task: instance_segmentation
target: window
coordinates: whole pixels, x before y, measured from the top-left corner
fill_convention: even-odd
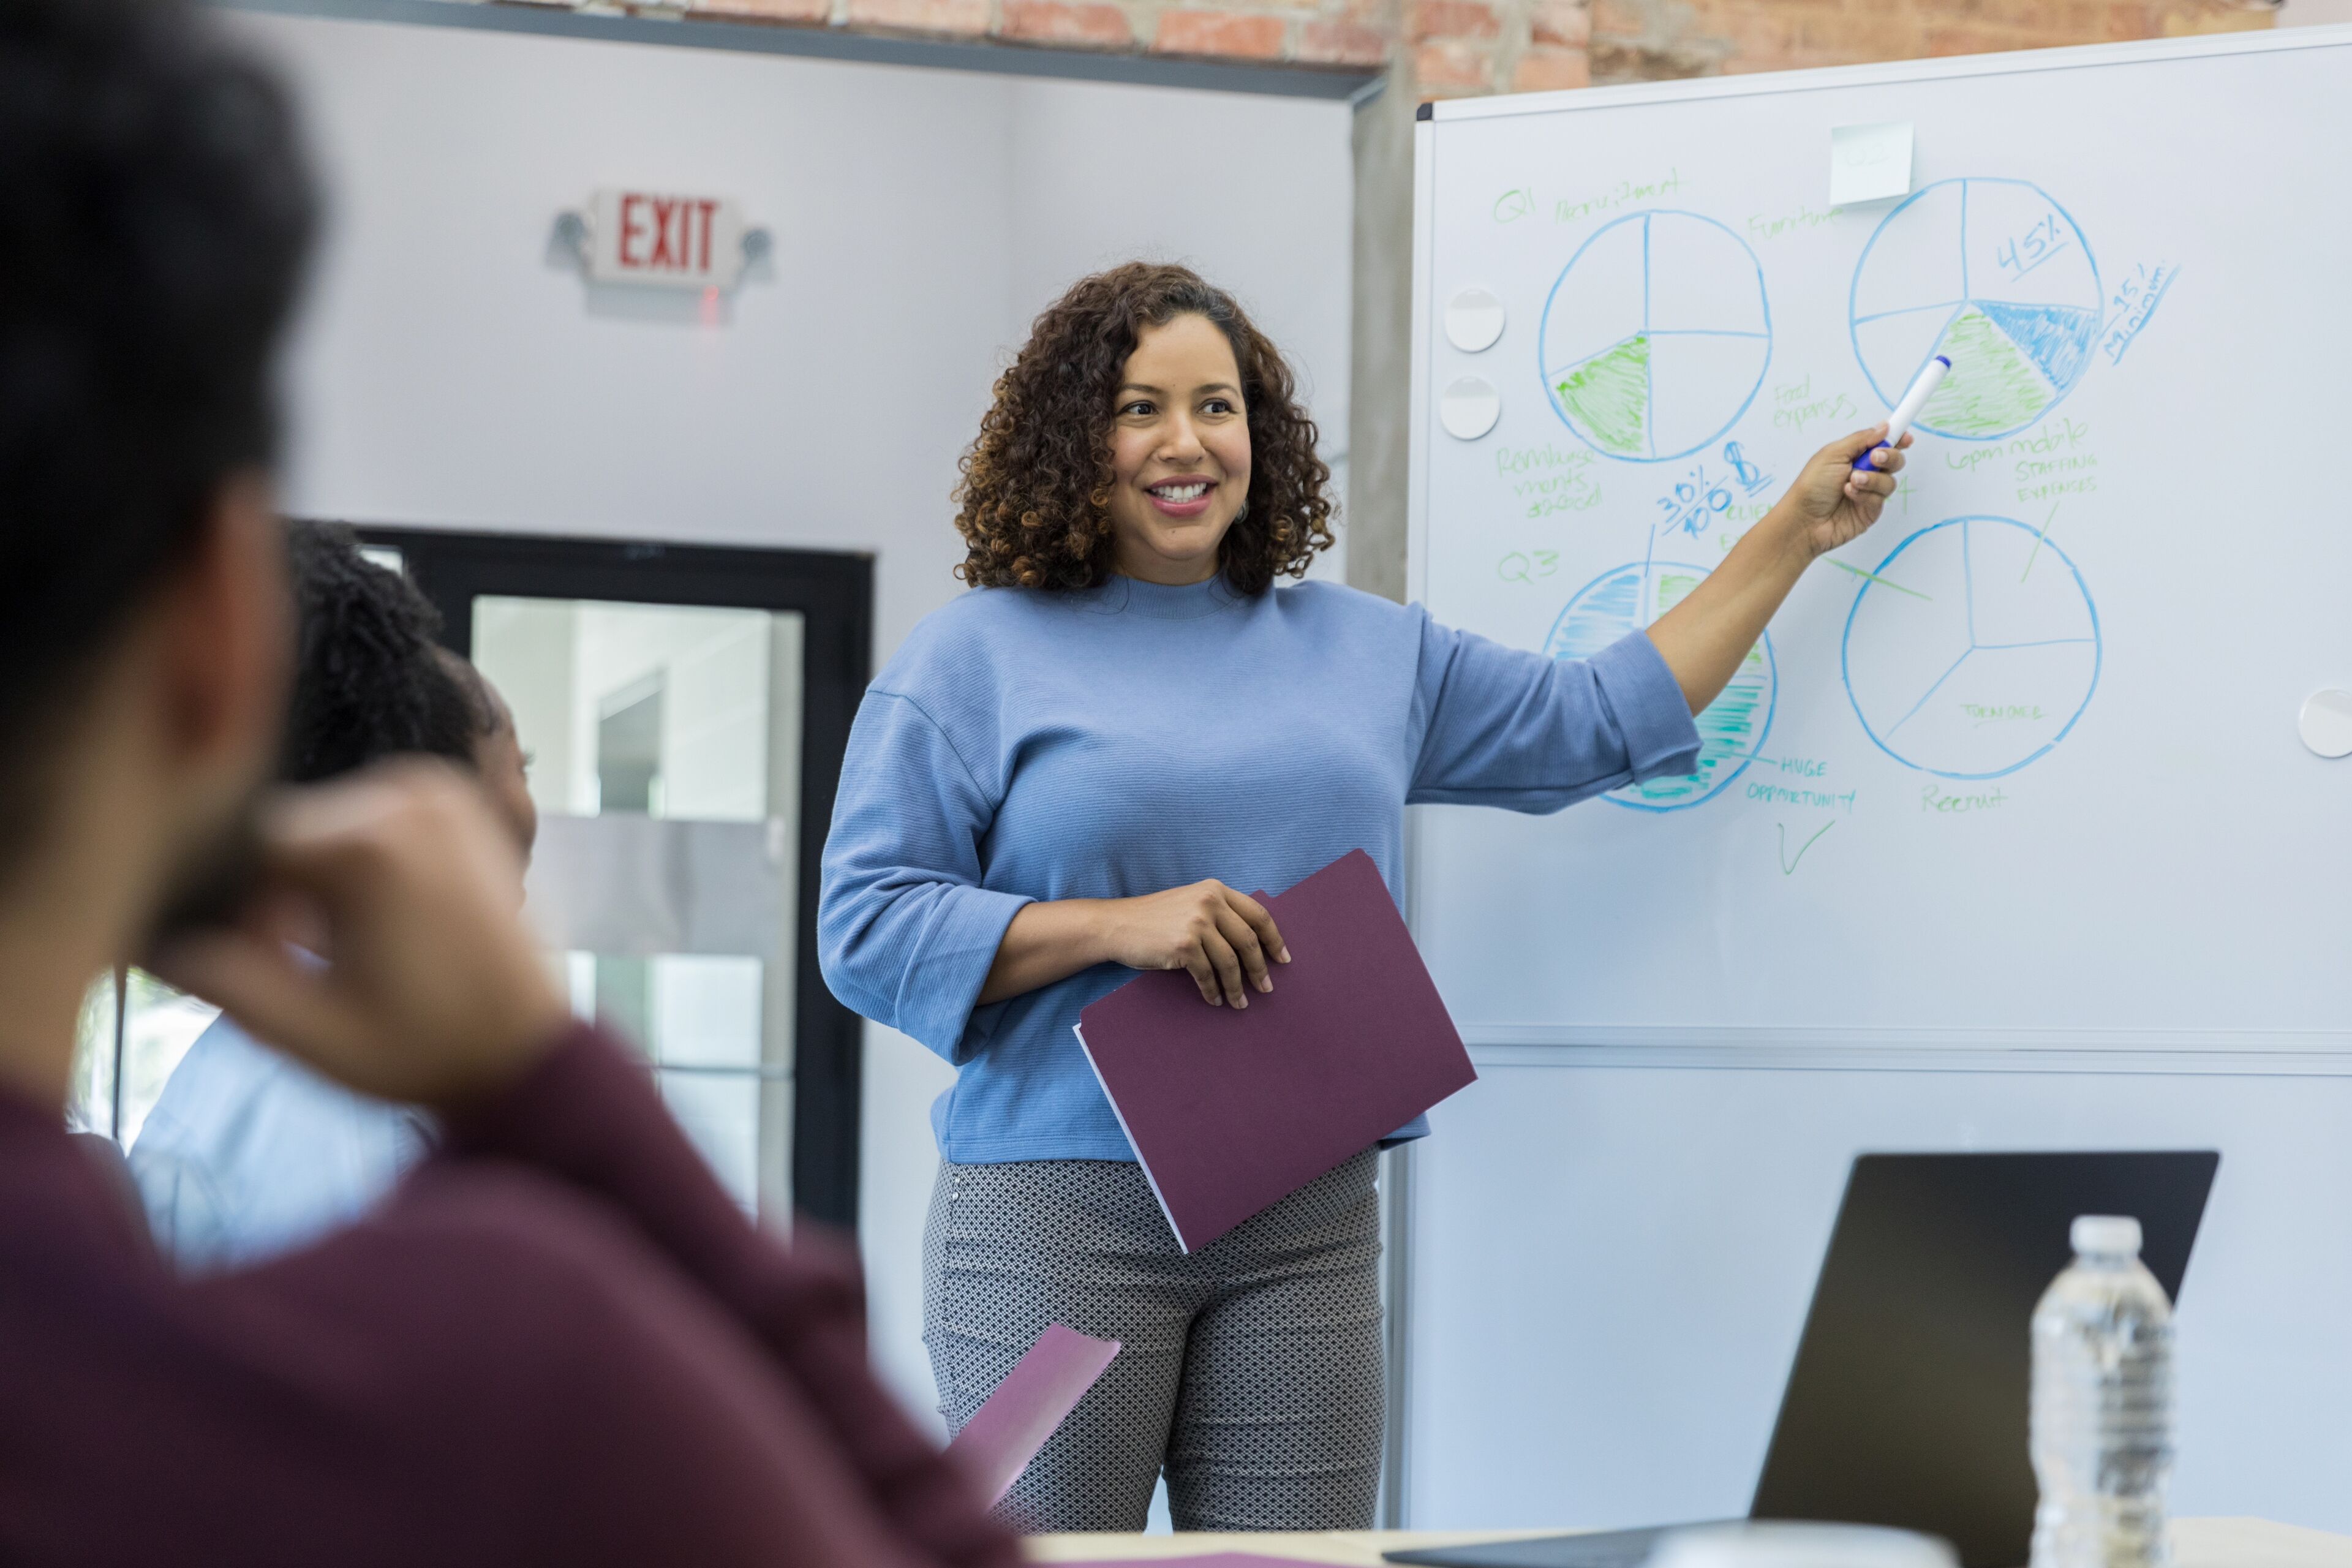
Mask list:
[[[79,1020],[68,1119],[73,1129],[105,1133],[128,1149],[133,1142],[181,1058],[217,1015],[217,1009],[176,991],[142,971],[132,968],[100,978],[86,999]]]

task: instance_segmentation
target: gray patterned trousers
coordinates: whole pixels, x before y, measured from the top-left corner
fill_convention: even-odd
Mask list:
[[[1055,1161],[940,1167],[925,1232],[925,1334],[945,1418],[958,1431],[1049,1323],[1121,1342],[1124,1349],[1000,1506],[1000,1516],[1021,1531],[1141,1531],[1162,1468],[1177,1530],[1367,1530],[1373,1521],[1383,1414],[1374,1152],[1367,1151],[1190,1257],[1181,1253],[1139,1166],[1129,1162]]]

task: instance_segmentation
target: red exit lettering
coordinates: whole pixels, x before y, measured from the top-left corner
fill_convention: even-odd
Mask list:
[[[712,238],[719,203],[711,199],[673,198],[641,193],[625,193],[620,199],[620,226],[616,258],[619,266],[626,269],[686,273],[708,272],[712,267]]]
[[[593,195],[594,233],[589,260],[592,276],[604,281],[628,281],[694,288],[707,286],[731,287],[740,267],[733,238],[740,232],[740,216],[732,204],[722,199],[607,186]]]
[[[642,210],[648,203],[648,198],[639,194],[627,193],[621,199],[621,229],[617,257],[621,267],[632,268],[642,267],[646,264],[635,251],[635,242],[643,237],[645,231],[640,220]]]

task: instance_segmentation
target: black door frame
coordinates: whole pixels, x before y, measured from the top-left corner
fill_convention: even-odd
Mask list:
[[[796,934],[792,1181],[795,1206],[824,1222],[853,1230],[857,1219],[863,1023],[824,985],[818,961],[816,923],[823,851],[852,721],[870,675],[874,562],[869,554],[362,525],[354,529],[363,542],[399,550],[409,575],[442,614],[444,643],[461,655],[471,654],[472,600],[485,595],[588,600],[796,612],[803,617],[803,683]]]

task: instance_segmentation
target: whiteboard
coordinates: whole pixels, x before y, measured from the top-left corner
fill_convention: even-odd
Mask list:
[[[1808,574],[1721,700],[1704,716],[1701,769],[1540,818],[1456,806],[1416,811],[1409,890],[1415,930],[1449,1005],[1472,1043],[1816,1044],[2308,1050],[2352,1046],[2352,762],[2323,762],[2298,742],[2296,711],[2315,689],[2352,686],[2352,508],[2346,500],[2352,245],[2340,151],[2352,143],[2352,29],[2331,28],[1436,105],[1418,129],[1411,567],[1413,593],[1441,622],[1569,658],[1652,620],[1710,568],[1822,442],[1879,419],[1939,347],[1958,368],[1927,415],[1903,490],[1874,530]],[[1832,128],[1894,121],[1915,128],[1911,195],[1839,211],[1828,205]]]

